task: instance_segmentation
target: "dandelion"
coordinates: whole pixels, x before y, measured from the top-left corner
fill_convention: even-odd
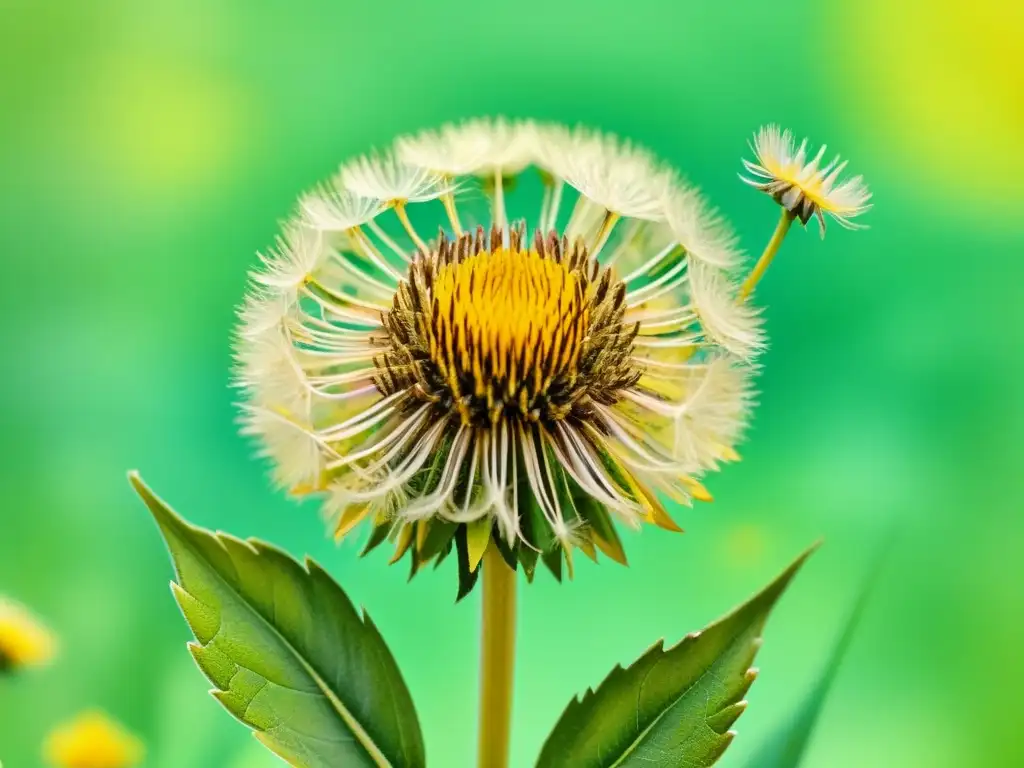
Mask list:
[[[272,461],[276,481],[297,496],[319,495],[339,539],[366,521],[372,529],[366,551],[391,538],[396,562],[408,554],[413,572],[456,551],[465,588],[470,587],[482,557],[497,555],[532,578],[539,560],[560,578],[564,564],[571,576],[574,550],[626,562],[614,523],[679,530],[662,499],[684,505],[711,498],[700,478],[733,457],[751,408],[752,359],[764,344],[758,311],[736,299],[734,238],[700,196],[646,151],[599,133],[526,122],[477,120],[397,140],[394,149],[349,161],[332,181],[301,198],[299,211],[253,276],[236,337],[237,383],[244,393],[243,426]]]
[[[141,763],[145,751],[142,742],[101,711],[93,710],[82,713],[69,722],[54,729],[47,738],[44,748],[45,759],[55,768],[131,768]]]
[[[56,637],[46,627],[23,606],[13,600],[0,596],[0,671],[45,665],[54,657],[57,647]]]
[[[845,228],[863,228],[851,220],[870,209],[870,194],[862,178],[858,176],[837,183],[847,164],[837,156],[826,165],[821,166],[827,147],[822,145],[813,159],[807,161],[807,139],[803,140],[797,149],[791,131],[782,131],[775,124],[760,128],[752,147],[758,162],[743,161],[745,169],[756,178],[741,177],[745,182],[766,193],[806,225],[813,215],[818,219],[821,236],[825,234],[825,214],[829,215]]]
[[[770,195],[783,209],[778,226],[762,256],[741,287],[740,296],[746,298],[766,270],[795,218],[805,226],[813,215],[818,220],[821,237],[825,237],[827,215],[847,229],[861,229],[866,227],[851,220],[871,209],[870,193],[862,177],[857,176],[840,181],[840,177],[848,164],[838,156],[822,167],[827,145],[822,145],[812,159],[808,160],[807,139],[796,146],[794,136],[789,130],[783,131],[776,125],[768,125],[758,130],[751,148],[756,157],[756,162],[743,159],[743,166],[754,177],[739,176],[744,182]]]

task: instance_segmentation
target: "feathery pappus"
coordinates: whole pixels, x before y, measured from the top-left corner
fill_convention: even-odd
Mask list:
[[[319,495],[340,539],[365,521],[371,528],[367,552],[389,538],[395,545],[394,563],[408,554],[413,572],[456,551],[460,566],[460,596],[472,588],[484,550],[491,545],[530,578],[541,561],[560,579],[564,564],[571,576],[574,551],[626,561],[614,523],[680,530],[664,504],[711,499],[699,478],[737,456],[735,449],[752,408],[753,359],[765,343],[757,308],[738,300],[734,271],[741,258],[733,233],[699,193],[646,150],[601,133],[532,121],[476,120],[400,138],[386,151],[351,160],[327,183],[302,197],[296,213],[253,275],[236,336],[237,382],[244,394],[244,431],[257,437],[280,485],[297,495]]]

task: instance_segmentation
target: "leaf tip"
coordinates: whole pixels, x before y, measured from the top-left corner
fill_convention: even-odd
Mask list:
[[[130,485],[137,495],[141,497],[145,503],[147,498],[154,495],[141,476],[140,472],[136,469],[131,469],[125,474]]]
[[[822,545],[822,540],[820,539],[808,547],[794,560],[765,588],[747,605],[763,600],[770,607],[781,596],[797,573],[811,556]]]
[[[170,527],[181,527],[189,525],[182,519],[161,499],[155,493],[142,479],[138,472],[134,470],[128,473],[128,479],[133,489],[137,493],[152,515],[160,528],[166,532]]]

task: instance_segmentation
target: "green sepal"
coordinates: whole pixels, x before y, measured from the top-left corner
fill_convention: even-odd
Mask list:
[[[415,473],[408,483],[408,491],[411,496],[422,497],[435,491],[440,482],[451,448],[452,442],[451,438],[446,437],[442,441],[440,446],[431,457],[427,467]]]
[[[428,521],[419,521],[416,526],[430,525],[421,548],[415,540],[410,549],[411,570],[409,578],[411,580],[421,568],[444,551],[451,542],[460,524],[438,518]]]
[[[360,553],[360,557],[366,556],[388,538],[391,532],[392,526],[391,521],[387,521],[379,525],[374,526],[368,539],[366,544]]]
[[[481,569],[471,570],[469,558],[466,525],[460,525],[456,531],[455,538],[458,563],[458,572],[459,584],[456,602],[460,601],[471,592],[476,583]]]
[[[528,583],[532,583],[535,573],[536,565],[539,558],[539,553],[534,549],[523,542],[519,542],[516,549],[518,558]]]
[[[408,581],[411,581],[415,576],[423,562],[421,559],[414,542],[409,548],[410,571],[408,577]]]
[[[532,583],[534,576],[537,562],[540,556],[538,541],[538,535],[534,531],[535,523],[531,511],[523,501],[523,495],[520,491],[519,522],[523,541],[518,542],[516,548],[517,557],[522,566],[528,582]]]
[[[434,568],[437,569],[445,560],[454,548],[455,544],[454,535],[444,546],[434,561]]]
[[[521,562],[527,570],[528,578],[532,579],[538,557],[542,560],[557,580],[561,581],[561,565],[562,553],[556,542],[547,520],[544,516],[541,508],[528,483],[523,481],[520,486],[518,496],[520,512],[520,521],[525,537],[536,549],[535,551],[520,543],[517,548]]]
[[[541,560],[553,575],[557,581],[561,582],[562,578],[563,549],[559,546],[554,546],[553,548],[541,554]]]
[[[420,559],[425,563],[437,557],[441,557],[443,552],[448,548],[460,524],[438,518],[431,521],[431,526],[419,555]]]
[[[133,472],[129,480],[154,517],[171,555],[176,577],[171,589],[197,641],[188,646],[198,666],[215,686],[214,697],[235,717],[251,728],[266,747],[296,768],[331,768],[340,765],[368,768],[423,768],[425,761],[423,740],[412,700],[387,646],[367,613],[358,611],[338,585],[316,563],[308,559],[301,564],[269,544],[211,532],[187,523],[164,503]]]
[[[762,591],[730,613],[666,650],[660,640],[627,669],[617,665],[600,686],[571,701],[543,746],[536,768],[677,768],[681,766],[711,766],[720,758],[735,736],[730,727],[745,709],[744,694],[757,676],[751,665],[761,644],[762,631],[773,606],[815,547],[808,549]]]
[[[633,492],[631,483],[627,480],[623,474],[623,469],[613,457],[606,451],[597,447],[596,452],[603,466],[621,494],[629,499],[633,501],[640,501]]]
[[[573,483],[573,497],[576,509],[581,518],[594,533],[604,541],[603,546],[596,537],[592,537],[595,544],[607,557],[625,565],[626,561],[625,551],[609,513],[603,505]],[[610,553],[605,547],[611,548]]]

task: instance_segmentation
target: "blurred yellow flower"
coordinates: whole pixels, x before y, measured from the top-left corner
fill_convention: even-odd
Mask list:
[[[775,125],[760,128],[751,147],[756,155],[756,163],[743,159],[743,164],[753,178],[740,176],[745,182],[769,195],[805,225],[812,216],[817,216],[822,237],[825,231],[825,213],[847,228],[862,228],[850,220],[869,210],[871,195],[860,176],[840,181],[839,176],[848,164],[837,156],[825,166],[820,165],[827,147],[823,144],[814,157],[808,161],[806,138],[797,147],[792,133]]]
[[[47,739],[44,749],[46,760],[56,768],[129,768],[140,763],[144,755],[144,747],[140,740],[128,732],[119,724],[100,711],[86,711],[64,725],[53,730]]]
[[[56,653],[57,643],[55,636],[35,617],[23,606],[12,600],[0,596],[0,670],[42,665],[50,661]]]

